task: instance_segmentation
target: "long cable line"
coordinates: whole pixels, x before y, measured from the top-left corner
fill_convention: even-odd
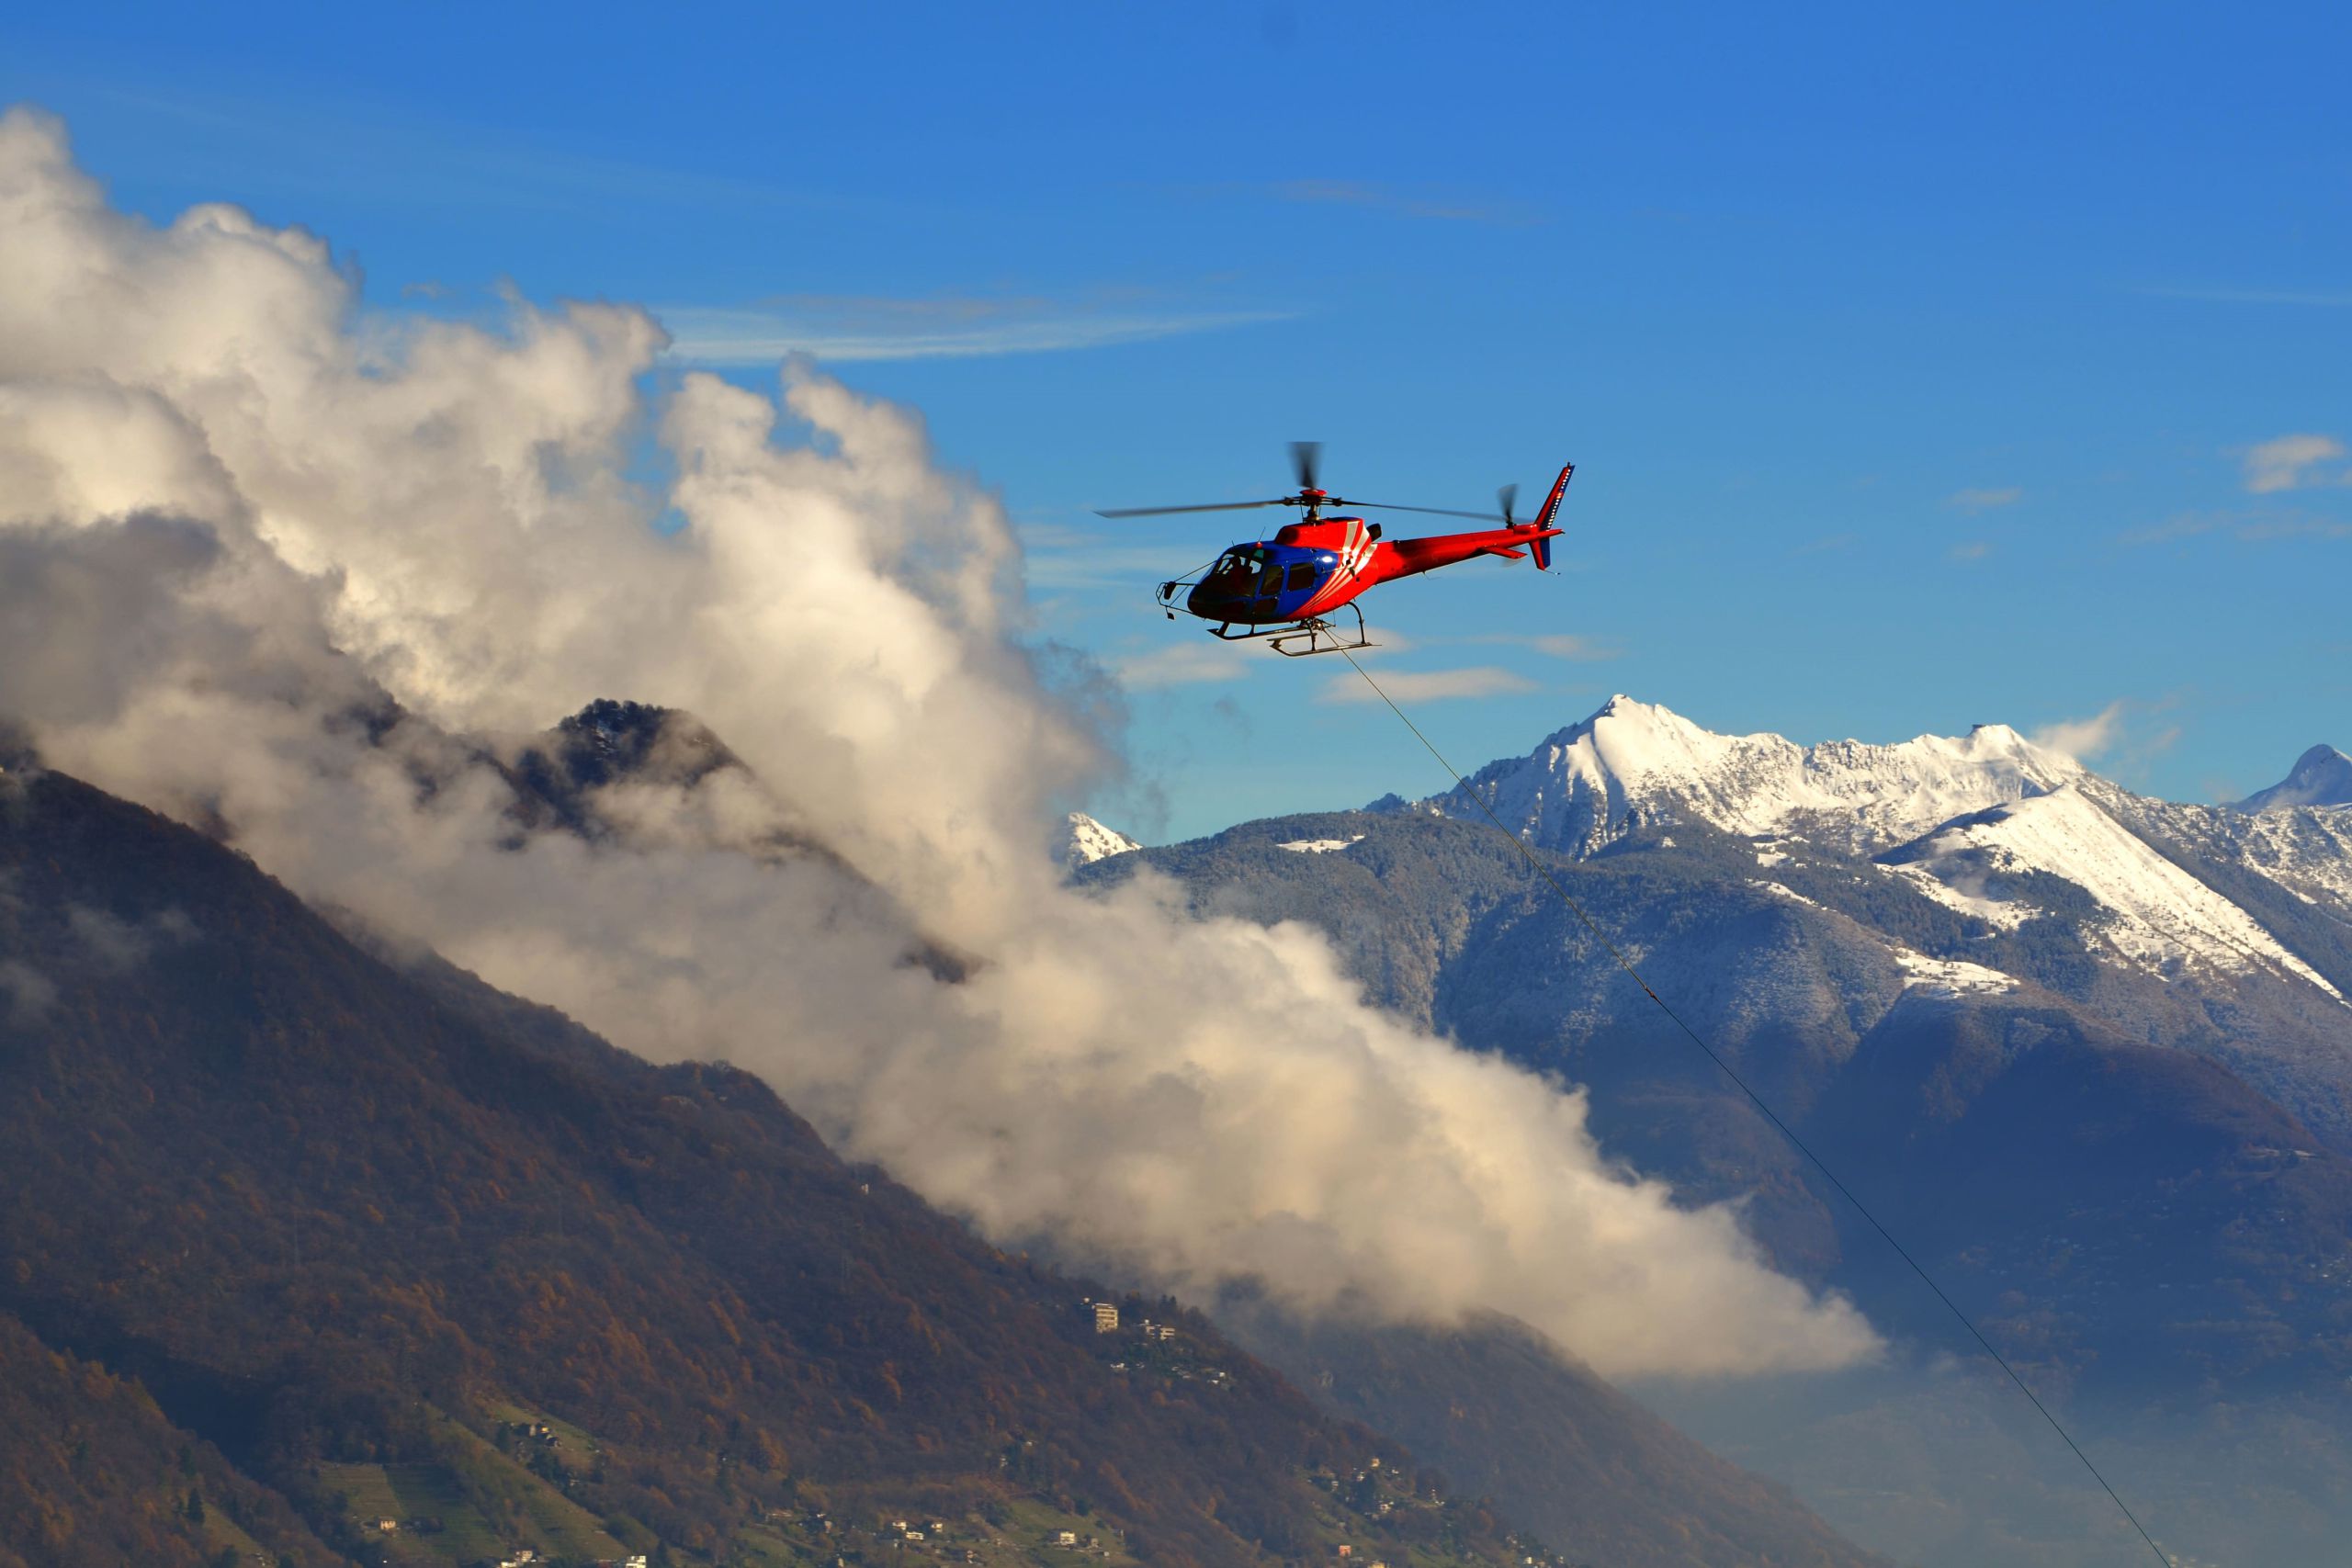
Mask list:
[[[2174,1568],[2173,1562],[2053,1414],[1968,1315],[1836,1173],[1690,1024],[1654,990],[1625,954],[1517,833],[1508,828],[1491,807],[1346,648],[1337,649],[1370,688],[1453,778],[1461,793],[1470,798],[1641,990],[1817,1171],[1910,1269],[2008,1378],[2099,1485],[2165,1568]]]

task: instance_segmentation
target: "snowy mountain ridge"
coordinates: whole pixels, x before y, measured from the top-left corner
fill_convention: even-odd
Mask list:
[[[1548,737],[1529,757],[1492,762],[1468,780],[1506,824],[1534,843],[1570,853],[1588,854],[1622,837],[1640,821],[1687,814],[1733,833],[1760,837],[1791,832],[1848,853],[1873,854],[1957,817],[2048,792],[2085,776],[2086,770],[2065,755],[2035,745],[2007,725],[1979,725],[1963,738],[1924,736],[1893,745],[1836,739],[1804,748],[1776,734],[1717,735],[1665,708],[1618,694],[1589,717]],[[1419,805],[1456,816],[1476,807],[1458,790]]]
[[[2341,1001],[2341,993],[2245,910],[2165,857],[2073,784],[1951,822],[1883,862],[1939,902],[2009,931],[2043,911],[2023,897],[2009,893],[2021,873],[2043,870],[2087,891],[2107,916],[2085,932],[2087,943],[2114,964],[2176,978],[2186,965],[2199,965],[2239,975],[2264,969],[2307,982]]]
[[[1508,826],[1532,844],[1583,858],[1645,829],[1693,820],[1755,841],[1757,865],[1770,873],[1806,847],[1874,863],[1928,898],[2004,932],[2054,913],[2036,875],[2056,878],[2083,896],[2082,943],[2101,964],[2168,980],[2267,978],[2340,1008],[2344,994],[2282,939],[2278,929],[2213,884],[2226,874],[2248,874],[2333,920],[2352,927],[2352,808],[2302,803],[2335,783],[2332,761],[2346,761],[2346,794],[2352,794],[2352,761],[2325,746],[2306,754],[2288,781],[2238,808],[2177,805],[2134,795],[2004,725],[1979,725],[1964,737],[1923,736],[1891,745],[1838,739],[1804,747],[1775,734],[1718,735],[1667,709],[1617,694],[1589,717],[1551,735],[1529,755],[1491,762],[1454,791],[1417,803],[1414,809],[1483,821],[1473,789]]]

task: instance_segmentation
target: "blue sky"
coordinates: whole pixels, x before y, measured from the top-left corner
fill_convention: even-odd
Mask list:
[[[0,95],[64,114],[85,164],[143,212],[225,198],[327,234],[383,310],[491,310],[498,289],[649,303],[695,355],[764,381],[781,343],[813,344],[850,382],[922,409],[945,461],[998,488],[1029,539],[1042,628],[1129,674],[1137,787],[1101,810],[1158,837],[1443,783],[1384,708],[1349,702],[1345,664],[1237,660],[1148,607],[1149,583],[1216,553],[1227,519],[1103,524],[1091,508],[1275,494],[1289,439],[1320,438],[1334,489],[1407,502],[1470,507],[1577,460],[1558,572],[1478,564],[1384,590],[1367,602],[1390,676],[1460,765],[1521,750],[1622,688],[1717,728],[1886,740],[1998,719],[2030,730],[2106,716],[2096,764],[2136,787],[2188,800],[2247,793],[2320,739],[2352,748],[2352,114],[2343,7],[1608,8],[1344,6],[714,8],[662,17],[591,4],[543,8],[49,8],[0,24]]]

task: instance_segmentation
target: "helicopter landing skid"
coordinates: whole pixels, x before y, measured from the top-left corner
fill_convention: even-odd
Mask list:
[[[1352,641],[1348,637],[1346,630],[1320,618],[1307,618],[1283,627],[1254,628],[1235,633],[1227,624],[1212,628],[1212,635],[1225,641],[1267,639],[1272,650],[1286,657],[1304,657],[1320,653],[1348,652],[1377,646],[1370,642],[1361,611],[1350,604],[1357,622]]]

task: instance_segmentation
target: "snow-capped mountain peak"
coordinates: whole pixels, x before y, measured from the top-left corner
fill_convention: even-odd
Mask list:
[[[1957,816],[2045,793],[2084,775],[2079,763],[2033,744],[2007,725],[1980,725],[1962,737],[1923,736],[1893,745],[1838,739],[1805,748],[1772,733],[1736,736],[1714,733],[1664,707],[1618,694],[1589,717],[1552,735],[1527,757],[1491,763],[1469,781],[1507,823],[1534,842],[1576,853],[1591,852],[1642,822],[1691,817],[1736,834],[1799,833],[1849,852],[1867,853],[1901,842]],[[1423,803],[1425,808],[1458,816],[1477,808],[1460,791]]]
[[[2352,760],[2325,747],[2308,753],[2284,785],[2235,808],[2173,805],[2135,795],[2002,724],[1979,725],[1959,737],[1927,735],[1890,745],[1839,739],[1804,747],[1775,734],[1718,735],[1667,709],[1620,694],[1522,757],[1499,760],[1416,810],[1483,820],[1479,799],[1529,842],[1571,855],[1589,855],[1639,830],[1697,822],[1756,841],[1755,864],[1765,871],[1807,859],[1804,849],[1866,862],[2000,936],[2049,918],[2036,942],[2062,931],[2103,965],[2226,994],[2248,981],[2329,1007],[2346,1006],[2343,976],[2323,974],[2352,893],[2352,809],[2303,802],[2332,795],[2352,803]]]
[[[1102,824],[1085,813],[1073,811],[1067,816],[1068,836],[1064,852],[1065,863],[1073,870],[1103,858],[1134,851],[1143,847],[1139,842]]]
[[[2312,747],[2302,755],[2284,780],[2239,802],[2237,809],[2253,813],[2300,807],[2325,807],[2352,805],[2352,757],[2332,746],[2323,744]]]

